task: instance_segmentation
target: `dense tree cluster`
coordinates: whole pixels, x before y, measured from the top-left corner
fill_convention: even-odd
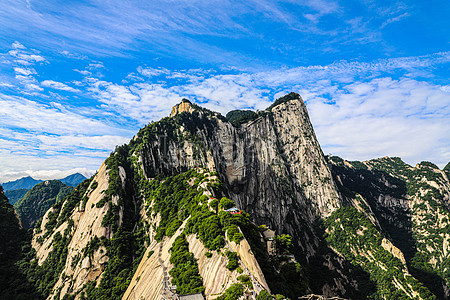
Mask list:
[[[171,283],[177,286],[177,293],[183,295],[187,294],[204,292],[202,278],[199,273],[197,262],[193,254],[189,252],[189,245],[184,235],[181,235],[176,238],[170,250],[171,252],[170,262],[175,266],[169,273],[173,278]]]
[[[235,127],[240,127],[242,124],[247,123],[251,121],[256,119],[259,115],[253,111],[249,110],[235,110],[228,112],[226,115],[226,119]]]
[[[301,98],[299,94],[294,92],[292,92],[288,94],[275,100],[273,104],[266,109],[269,111],[271,111],[274,107],[292,100],[299,99]]]
[[[66,185],[58,180],[50,180],[38,184],[28,191],[14,206],[20,218],[23,227],[28,228],[34,227],[36,223],[53,204],[62,200],[65,196],[71,192],[74,188]]]

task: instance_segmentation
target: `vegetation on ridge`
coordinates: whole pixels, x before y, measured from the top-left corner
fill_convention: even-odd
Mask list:
[[[301,99],[301,97],[298,93],[292,92],[290,92],[290,93],[275,100],[273,104],[269,106],[269,107],[265,110],[270,111],[275,107],[283,103],[285,103],[289,101],[297,99]]]
[[[86,288],[81,294],[82,298],[93,299],[117,299],[123,296],[140,261],[145,252],[145,248],[148,243],[148,239],[145,235],[145,226],[140,220],[139,212],[135,210],[136,200],[133,196],[135,187],[133,182],[138,182],[138,172],[134,169],[132,161],[130,159],[133,149],[126,145],[118,147],[105,162],[108,168],[109,182],[108,188],[105,192],[106,203],[109,209],[102,222],[102,226],[110,228],[113,236],[109,239],[104,237],[100,238],[101,245],[107,250],[105,254],[108,258],[105,268],[98,286],[96,288],[96,281],[92,281],[87,284]],[[125,176],[123,183],[120,175],[120,167],[123,171]],[[119,222],[119,211],[123,214],[122,223]],[[117,196],[117,200],[113,204],[112,198]]]
[[[24,197],[17,202],[14,206],[20,218],[24,228],[33,228],[36,223],[53,204],[60,201],[73,190],[73,187],[68,186],[58,180],[49,180],[36,185],[26,193]]]
[[[370,274],[371,278],[377,285],[377,289],[376,293],[369,296],[370,299],[410,299],[413,295],[405,292],[404,290],[411,290],[419,294],[422,299],[435,299],[437,298],[415,278],[405,273],[405,267],[401,261],[382,247],[382,236],[368,218],[363,214],[352,207],[343,207],[334,212],[330,217],[325,220],[326,234],[326,241],[348,260],[354,264],[359,265]],[[403,288],[398,288],[398,285],[403,286]]]
[[[21,228],[19,220],[16,215],[13,207],[8,201],[0,185],[0,274],[0,299],[39,299],[39,295],[35,291],[34,286],[28,282],[26,276],[17,265],[17,262],[23,259],[24,252],[29,248],[29,238],[25,230]]]
[[[254,120],[259,116],[256,112],[249,110],[235,110],[228,112],[226,115],[226,119],[235,127],[239,127],[243,124]]]
[[[202,278],[199,273],[198,266],[196,260],[191,252],[189,252],[189,245],[184,234],[176,238],[170,250],[171,252],[170,262],[175,266],[169,273],[173,278],[171,283],[177,286],[177,293],[182,295],[194,293],[202,293],[205,289],[203,286]]]
[[[331,157],[333,174],[338,177],[339,188],[348,198],[361,197],[365,199],[368,206],[365,210],[376,217],[381,227],[380,229],[404,254],[409,272],[439,298],[445,297],[445,285],[449,286],[450,277],[447,271],[450,265],[450,260],[445,254],[445,240],[450,238],[448,230],[448,220],[450,220],[450,212],[444,200],[443,188],[449,183],[437,166],[428,162],[422,162],[413,168],[405,163],[398,157],[386,157],[363,162],[345,162],[337,157]],[[389,199],[388,203],[381,202],[382,199]]]

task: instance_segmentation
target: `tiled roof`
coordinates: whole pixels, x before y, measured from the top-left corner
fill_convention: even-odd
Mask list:
[[[198,294],[194,294],[179,296],[179,299],[181,300],[204,300],[204,298],[202,294],[200,293],[196,293]]]

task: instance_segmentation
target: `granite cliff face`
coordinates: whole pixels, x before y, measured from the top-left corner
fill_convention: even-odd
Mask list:
[[[116,148],[94,177],[81,183],[72,193],[49,209],[34,231],[30,261],[21,264],[40,295],[50,299],[70,298],[81,299],[151,299],[200,292],[208,299],[225,299],[238,294],[250,297],[263,291],[282,294],[292,299],[312,292],[329,296],[343,296],[355,299],[405,297],[423,299],[434,299],[430,291],[439,296],[447,296],[447,260],[449,241],[446,230],[449,198],[448,175],[429,164],[422,164],[415,168],[399,164],[395,159],[375,160],[362,163],[324,157],[311,125],[305,105],[298,94],[292,93],[279,99],[265,111],[251,112],[233,112],[233,124],[225,117],[184,100],[173,108],[170,116],[143,127],[128,144]],[[261,235],[268,227],[275,232],[274,241]],[[439,214],[431,225],[428,215]],[[440,289],[431,284],[429,280],[441,283]],[[438,269],[438,273],[428,272],[428,267]]]
[[[159,139],[145,144],[139,155],[142,161],[145,174],[149,177],[162,172],[172,174],[198,165],[216,170],[230,198],[235,201],[238,207],[250,213],[252,220],[257,220],[257,224],[265,224],[279,232],[289,233],[293,236],[308,256],[315,253],[309,241],[316,239],[309,230],[315,220],[329,216],[335,210],[340,207],[342,201],[315,135],[302,99],[298,96],[272,107],[270,112],[264,112],[255,120],[236,128],[216,114],[200,110],[194,114],[182,114],[194,111],[194,106],[185,102],[174,108],[172,115],[178,124],[174,134],[169,126],[158,128]],[[138,133],[137,139],[145,138]],[[303,244],[299,241],[308,241]]]

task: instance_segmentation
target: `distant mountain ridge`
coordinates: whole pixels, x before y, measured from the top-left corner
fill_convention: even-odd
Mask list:
[[[25,189],[29,190],[36,185],[44,181],[45,180],[35,179],[30,176],[26,176],[16,180],[7,182],[2,184],[4,191],[7,191],[21,189]],[[79,173],[75,173],[61,179],[57,179],[67,185],[72,186],[76,186],[84,180],[87,179],[85,176]]]
[[[30,189],[37,184],[43,182],[43,180],[37,180],[31,177],[32,176],[28,176],[13,181],[7,182],[2,184],[4,190],[6,191],[10,190],[25,189],[29,190]]]
[[[75,173],[73,174],[59,180],[65,184],[70,186],[74,186],[74,187],[81,183],[83,180],[87,179],[85,176],[79,173]]]
[[[5,196],[6,196],[11,204],[14,205],[21,199],[24,197],[27,192],[38,184],[45,182],[42,180],[38,180],[28,176],[19,179],[2,184],[4,191]],[[68,186],[75,187],[87,178],[79,173],[75,173],[61,179],[56,179]]]

